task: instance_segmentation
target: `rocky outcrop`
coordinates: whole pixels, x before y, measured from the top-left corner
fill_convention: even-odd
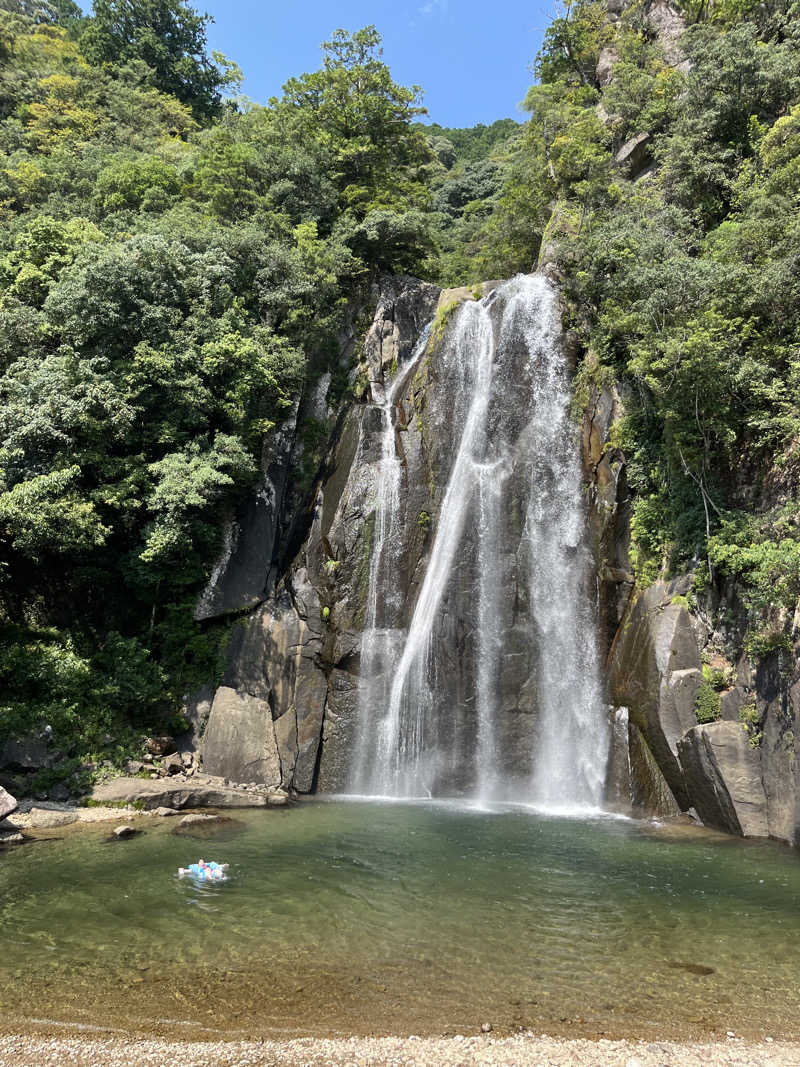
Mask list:
[[[155,810],[159,808],[177,809],[204,807],[242,808],[271,806],[271,797],[266,791],[254,792],[199,780],[179,780],[175,778],[156,780],[133,778],[116,778],[98,784],[92,794],[92,803],[112,806],[131,805],[144,810]]]
[[[602,650],[605,654],[610,648],[626,608],[634,583],[630,558],[630,494],[628,489],[625,455],[611,440],[612,425],[623,415],[624,406],[618,389],[613,383],[591,383],[581,423],[583,460],[588,491],[588,516],[594,549],[596,554]]]
[[[631,178],[636,178],[642,175],[652,162],[651,149],[651,138],[649,133],[643,132],[635,135],[625,142],[615,155],[615,162],[618,166],[623,167]]]
[[[297,427],[299,405],[295,405],[289,417],[271,434],[266,437],[261,455],[260,480],[256,490],[245,500],[237,513],[229,517],[226,526],[222,551],[196,607],[195,618],[201,620],[239,612],[258,604],[265,596],[277,547],[277,539]]]
[[[696,724],[695,697],[702,679],[699,647],[690,617],[681,596],[686,590],[686,583],[657,583],[633,597],[618,631],[610,658],[609,673],[610,695],[613,703],[629,707],[631,720],[641,732],[680,808],[685,811],[690,805],[678,756],[678,742],[685,732]]]
[[[678,9],[666,0],[652,0],[646,7],[646,21],[659,42],[667,63],[684,71],[690,69],[681,45],[681,38],[687,27],[686,19]]]
[[[13,796],[0,786],[0,823],[8,816],[14,813],[17,809],[17,801]]]
[[[743,654],[734,671],[718,650],[726,643],[742,648],[746,630],[725,632],[724,625],[731,626],[730,591],[709,595],[701,622],[696,612],[687,611],[688,576],[670,583],[658,582],[633,596],[618,629],[609,658],[609,689],[612,700],[630,709],[631,800],[635,809],[664,815],[693,808],[707,825],[738,835],[771,837],[791,843],[796,842],[800,818],[796,735],[800,705],[800,668],[791,684],[777,654],[766,657],[755,671]],[[708,663],[704,670],[717,673],[719,721],[699,724],[696,717],[701,688],[714,695],[701,670],[701,651]],[[746,628],[746,615],[738,624]]]
[[[714,828],[745,836],[769,837],[766,796],[762,779],[760,755],[750,742],[745,726],[740,723],[717,722],[693,727],[679,742],[679,752],[687,789],[692,804],[705,824]]]

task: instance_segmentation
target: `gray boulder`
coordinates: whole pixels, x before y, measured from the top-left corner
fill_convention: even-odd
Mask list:
[[[179,826],[189,826],[201,824],[206,824],[219,821],[219,816],[208,813],[188,813],[179,820]]]
[[[162,768],[167,775],[181,774],[184,769],[184,763],[181,755],[177,752],[169,755],[163,760]]]
[[[237,781],[253,781],[270,786],[281,785],[281,766],[272,721],[271,705],[265,700],[224,686],[217,689],[203,741],[203,765],[206,773]]]
[[[30,813],[30,820],[29,825],[35,829],[47,829],[56,828],[77,822],[79,817],[77,813],[73,811],[69,811],[46,809],[34,807]]]
[[[766,796],[762,777],[760,752],[751,745],[747,731],[742,724],[730,722],[717,722],[693,727],[679,743],[678,750],[690,799],[704,823],[715,828],[743,836],[769,837]]]
[[[18,805],[16,800],[13,796],[0,786],[0,821],[4,820],[8,816],[17,810]]]
[[[165,756],[174,753],[176,750],[175,740],[170,736],[165,735],[161,736],[147,738],[144,743],[146,752],[152,756]]]
[[[212,783],[195,778],[190,781],[173,778],[154,780],[135,778],[117,778],[98,784],[92,794],[92,800],[99,804],[118,805],[123,804],[134,805],[144,810],[153,810],[161,808],[181,809],[185,808],[222,807],[227,808],[264,807],[268,804],[264,793],[253,793]]]
[[[678,752],[678,742],[686,732],[696,726],[695,697],[702,678],[698,643],[689,613],[678,596],[686,591],[686,582],[657,582],[641,593],[629,605],[615,641],[609,669],[609,691],[614,703],[629,708],[631,722],[637,726],[680,808],[685,811],[690,805]]]
[[[634,178],[640,174],[649,166],[652,161],[650,146],[651,139],[649,133],[643,132],[632,137],[620,148],[615,157],[615,162],[628,171],[629,176]]]

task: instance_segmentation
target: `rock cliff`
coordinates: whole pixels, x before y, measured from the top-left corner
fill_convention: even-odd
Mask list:
[[[226,547],[198,612],[237,615],[253,601],[257,604],[234,624],[224,677],[213,697],[202,743],[204,770],[235,783],[255,782],[302,791],[344,791],[356,739],[361,640],[365,622],[376,509],[375,481],[381,434],[380,409],[389,381],[406,373],[395,402],[397,450],[403,465],[400,493],[402,545],[395,563],[400,625],[406,624],[422,579],[454,450],[453,420],[459,418],[453,385],[435,353],[451,309],[475,292],[446,292],[406,277],[383,280],[360,358],[360,396],[337,410],[324,410],[330,440],[310,490],[304,499],[293,488],[297,449],[283,435],[271,451],[256,509],[230,521],[238,532],[235,552]],[[731,833],[793,841],[797,826],[796,718],[800,684],[772,655],[756,667],[741,655],[734,667],[723,655],[735,642],[718,627],[725,603],[696,603],[689,575],[637,588],[629,559],[630,509],[624,453],[614,445],[612,427],[625,405],[616,388],[608,384],[590,386],[582,411],[582,439],[590,534],[596,556],[601,649],[606,656],[607,697],[616,710],[608,796],[614,806],[644,814],[672,815],[692,809],[704,823]],[[528,765],[535,736],[535,654],[521,617],[526,611],[517,587],[503,590],[501,731],[520,758],[503,769],[511,778]],[[468,537],[458,565],[466,580],[454,582],[444,614],[448,645],[455,651],[441,684],[453,716],[468,717],[468,677],[474,657],[473,611],[466,593],[475,553]],[[409,354],[438,307],[434,336],[413,375],[407,372]],[[451,782],[467,788],[467,752],[452,751]],[[719,706],[718,721],[699,722],[702,701],[712,689]],[[507,515],[508,534],[520,533],[520,515]],[[274,531],[291,531],[290,553]]]

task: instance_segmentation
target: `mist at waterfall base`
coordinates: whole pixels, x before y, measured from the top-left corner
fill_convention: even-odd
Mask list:
[[[286,811],[237,812],[218,838],[198,840],[176,833],[175,820],[139,817],[145,833],[121,843],[102,825],[54,831],[51,840],[20,847],[0,856],[0,1027],[16,1033],[40,1020],[191,1038],[207,1036],[478,1033],[486,1020],[502,1035],[521,1028],[572,1036],[704,1039],[731,1029],[744,1036],[800,1037],[796,992],[800,984],[800,865],[791,850],[770,842],[745,842],[706,833],[679,839],[646,823],[606,818],[565,819],[516,810],[481,811],[455,802],[356,803],[308,801]],[[231,863],[229,883],[204,887],[177,878],[176,869],[201,854]]]
[[[351,774],[352,793],[401,798],[467,794],[480,804],[512,799],[548,810],[584,812],[602,804],[609,741],[607,717],[602,695],[591,589],[591,554],[587,549],[576,429],[570,418],[570,386],[556,291],[543,276],[518,276],[479,300],[465,300],[433,347],[426,332],[377,404],[381,440],[373,466],[375,514],[365,629],[362,639],[358,729]],[[452,442],[452,457],[420,588],[412,607],[397,582],[398,564],[408,532],[402,452],[397,413],[413,376],[425,358],[436,360],[435,375],[448,391],[449,423],[432,429]],[[446,680],[454,657],[461,655],[455,640],[471,642],[474,671],[456,707]],[[527,645],[536,665],[515,694],[504,692],[503,676],[515,654],[508,635]],[[468,637],[454,633],[454,614]]]

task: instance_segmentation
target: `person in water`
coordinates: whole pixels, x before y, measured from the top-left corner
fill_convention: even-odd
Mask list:
[[[201,858],[196,863],[190,864],[188,868],[179,867],[178,872],[179,878],[188,875],[200,881],[217,881],[225,879],[229,865],[227,863],[223,864],[219,864],[215,861],[207,862]]]

